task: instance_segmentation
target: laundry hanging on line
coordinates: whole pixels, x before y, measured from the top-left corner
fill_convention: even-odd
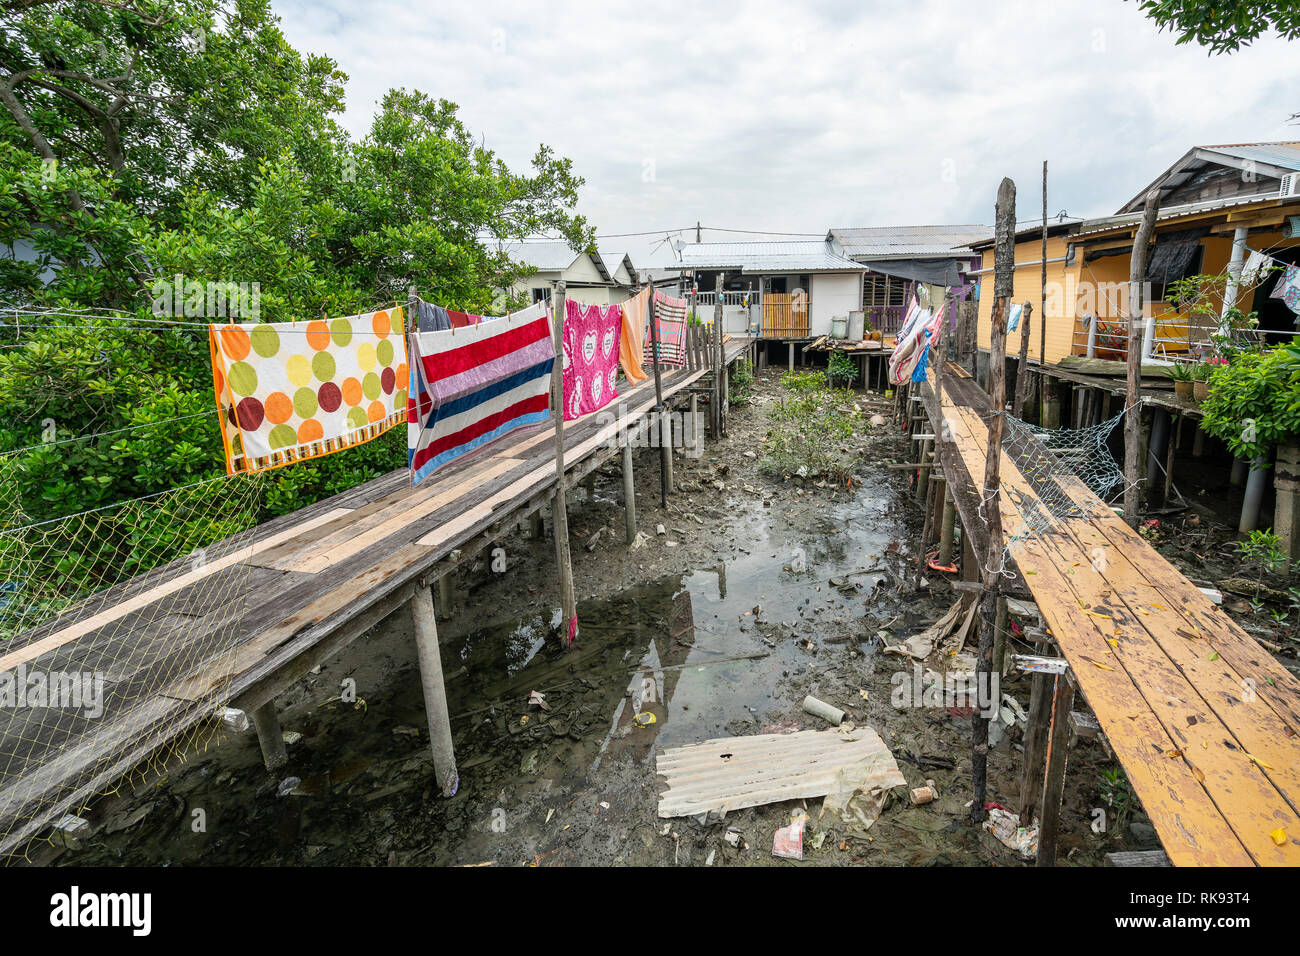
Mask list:
[[[545,303],[539,303],[503,318],[474,316],[475,321],[443,331],[413,332],[409,335],[410,375],[408,410],[408,460],[412,485],[417,485],[440,467],[480,451],[506,435],[541,424],[550,418],[548,390],[554,365],[554,349],[551,320]],[[449,312],[450,317],[469,314]]]
[[[623,320],[623,311],[620,305],[587,305],[570,298],[565,301],[566,310],[563,333],[563,386],[564,420],[572,420],[600,409],[618,396],[616,382],[619,365],[619,343]]]
[[[660,291],[655,291],[653,298],[653,313],[652,320],[655,324],[654,334],[658,337],[658,360],[661,365],[685,366],[685,350],[686,320],[688,305],[687,300],[671,297]],[[655,343],[652,335],[647,332],[646,341],[653,352]]]
[[[635,384],[646,379],[648,374],[643,370],[644,359],[643,336],[648,321],[651,292],[650,286],[646,286],[622,304],[623,314],[619,347],[619,361],[625,375],[631,384]]]
[[[894,350],[889,361],[888,372],[890,381],[899,386],[908,380],[920,381],[926,373],[927,359],[930,343],[938,333],[944,320],[946,305],[941,305],[937,312],[932,314],[928,309],[922,308],[919,301],[913,298],[897,338]]]
[[[359,315],[307,322],[241,323],[208,326],[216,403],[219,407],[227,473],[264,471],[343,450],[376,438],[406,419],[408,368],[403,336],[404,310],[396,307]]]
[[[1270,297],[1281,299],[1295,314],[1300,315],[1300,267],[1293,265],[1288,265],[1280,276]]]

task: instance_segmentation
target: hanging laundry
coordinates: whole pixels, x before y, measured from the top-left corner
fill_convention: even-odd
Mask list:
[[[398,307],[355,316],[307,322],[247,323],[209,326],[215,396],[221,415],[224,448],[228,473],[263,471],[331,453],[372,440],[406,418],[408,369],[403,338],[403,310]]]
[[[619,360],[625,376],[633,384],[644,380],[649,376],[643,370],[643,335],[647,322],[651,291],[648,285],[638,293],[622,303],[623,314],[619,350]]]
[[[1239,281],[1240,286],[1254,286],[1263,276],[1263,270],[1272,263],[1270,257],[1261,252],[1252,250],[1241,270]]]
[[[497,320],[483,321],[445,331],[413,333],[410,337],[410,399],[408,403],[408,461],[413,486],[442,466],[482,449],[509,433],[547,421],[550,416],[548,391],[554,360],[552,328],[545,302]]]
[[[937,336],[944,320],[945,307],[941,306],[934,315],[914,298],[896,340],[894,351],[890,358],[888,368],[890,380],[897,385],[913,378],[916,374],[925,375],[930,342]]]
[[[1007,333],[1009,334],[1016,331],[1022,314],[1023,308],[1023,304],[1015,304],[1010,307],[1009,319],[1007,325]]]
[[[563,340],[564,419],[572,420],[602,408],[617,396],[616,380],[619,363],[619,340],[623,318],[622,308],[618,305],[601,306],[584,304],[567,298]]]
[[[670,297],[661,291],[655,291],[653,299],[653,319],[655,323],[659,347],[659,361],[661,365],[685,366],[685,339],[686,317],[688,305],[687,300]],[[653,338],[647,336],[647,344],[653,349],[654,345]]]
[[[1300,267],[1293,265],[1288,265],[1280,276],[1270,297],[1279,298],[1296,314],[1300,316]]]
[[[418,300],[418,331],[423,332],[441,331],[450,329],[451,325],[447,310],[440,306]]]

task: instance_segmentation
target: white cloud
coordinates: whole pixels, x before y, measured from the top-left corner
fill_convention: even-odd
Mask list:
[[[460,104],[462,118],[514,167],[525,167],[540,142],[571,158],[586,181],[579,209],[605,234],[705,225],[818,233],[831,226],[941,222],[991,222],[996,186],[1005,174],[1018,181],[1022,220],[1038,214],[1041,161],[1049,160],[1049,209],[1078,215],[1109,214],[1192,145],[1300,137],[1285,117],[1300,110],[1296,47],[1270,37],[1233,56],[1211,58],[1198,46],[1178,46],[1128,1],[1088,0],[998,4],[818,2],[798,7],[766,0],[743,4],[525,2],[488,0],[414,8],[407,3],[282,0],[274,5],[289,39],[300,50],[329,54],[349,76],[346,127],[361,136],[387,88],[405,85]],[[626,245],[639,260],[649,253],[650,240],[601,240],[603,249]]]

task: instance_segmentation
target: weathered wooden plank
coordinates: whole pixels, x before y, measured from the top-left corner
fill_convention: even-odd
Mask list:
[[[664,778],[668,788],[660,796],[658,812],[659,817],[691,816],[712,811],[730,811],[779,801],[824,796],[833,788],[837,772],[846,767],[866,763],[870,765],[863,783],[888,789],[906,783],[882,738],[870,727],[860,727],[847,737],[834,730],[715,739],[662,752],[656,758],[656,772]]]
[[[1022,568],[1038,572],[1029,578],[1038,605],[1067,658],[1071,659],[1081,686],[1175,862],[1206,862],[1208,857],[1241,860],[1239,851],[1249,848],[1251,861],[1272,862],[1284,860],[1291,851],[1273,846],[1267,834],[1279,824],[1264,825],[1277,814],[1294,817],[1294,813],[1261,771],[1247,760],[1225,771],[1191,753],[1203,743],[1208,754],[1211,731],[1231,736],[1145,630],[1126,621],[1119,640],[1131,658],[1120,660],[1107,642],[1116,624],[1112,617],[1103,622],[1083,609],[1098,602],[1106,586],[1084,550],[1066,533],[1015,541],[1023,520],[1007,489],[1012,488],[1031,501],[1035,494],[1010,461],[1001,504],[1012,526],[1012,550]],[[973,411],[953,406],[950,413],[973,460],[979,456],[979,416]],[[1139,724],[1154,725],[1150,731],[1139,730]]]

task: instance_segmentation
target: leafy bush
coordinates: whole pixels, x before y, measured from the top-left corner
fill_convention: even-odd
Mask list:
[[[782,374],[780,381],[781,386],[788,390],[801,393],[811,391],[825,390],[829,388],[829,381],[825,372],[819,371],[798,371],[790,370]]]
[[[827,378],[832,385],[838,385],[851,386],[858,376],[858,368],[856,363],[845,354],[837,351],[832,353],[828,365]]]
[[[769,474],[812,476],[825,475],[841,480],[851,474],[854,460],[851,450],[845,447],[862,418],[850,391],[829,389],[822,372],[794,373],[787,372],[782,381],[796,375],[794,394],[777,400],[770,414],[773,425],[767,439],[767,456],[760,466]]]
[[[1300,373],[1292,367],[1295,357],[1284,346],[1263,352],[1245,351],[1236,353],[1228,364],[1213,366],[1210,375],[1208,396],[1201,406],[1204,413],[1202,430],[1226,443],[1235,456],[1250,460],[1265,452],[1272,444],[1285,441],[1300,434],[1300,390],[1297,386]]]
[[[752,400],[754,377],[752,363],[748,361],[743,361],[736,364],[733,368],[728,392],[729,404],[735,406],[745,406]]]

